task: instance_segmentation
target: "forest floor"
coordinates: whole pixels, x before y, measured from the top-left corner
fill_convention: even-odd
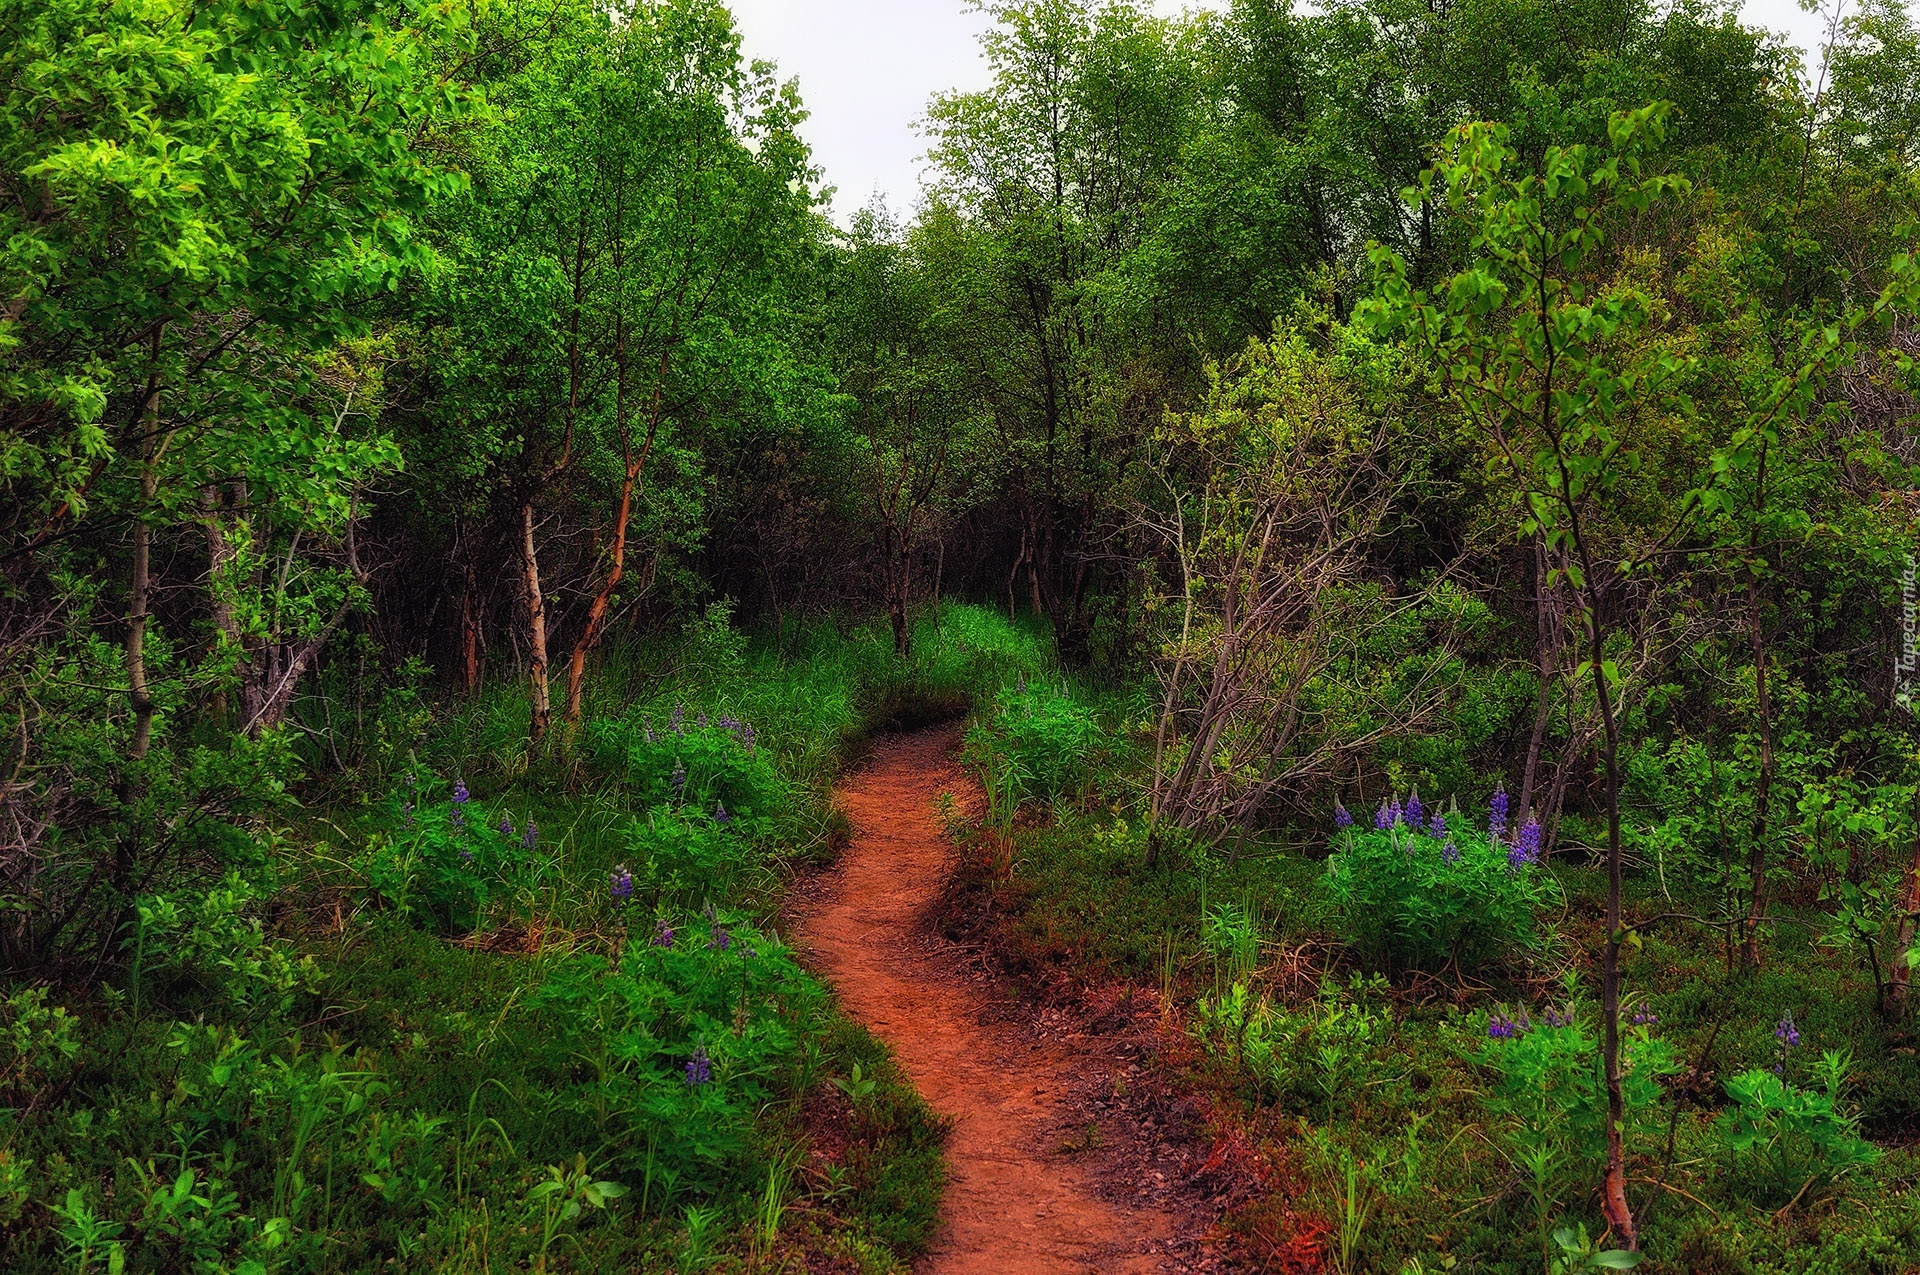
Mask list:
[[[927,1102],[954,1122],[946,1153],[950,1174],[939,1231],[919,1269],[931,1275],[1184,1271],[1219,1269],[1198,1240],[1215,1215],[1188,1187],[1193,1152],[1148,1105],[1114,1100],[1141,1071],[1130,1034],[1032,1007],[998,991],[995,979],[968,969],[964,951],[939,940],[931,920],[954,866],[955,848],[936,815],[936,802],[943,791],[966,809],[973,781],[950,760],[960,734],[956,726],[883,739],[837,794],[856,834],[834,869],[803,889],[793,903],[794,933],[800,950],[836,991],[845,1010],[888,1044]]]

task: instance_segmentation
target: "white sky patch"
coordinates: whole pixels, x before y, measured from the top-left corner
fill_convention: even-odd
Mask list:
[[[877,192],[902,219],[911,214],[918,194],[925,142],[916,128],[933,93],[986,88],[989,76],[977,44],[987,20],[960,0],[731,0],[748,57],[776,62],[781,78],[797,77],[810,118],[801,129],[828,184],[837,188],[831,211],[842,225]],[[1826,25],[1818,15],[1803,12],[1793,0],[1745,0],[1746,21],[1786,35],[1806,50],[1809,69],[1816,67]],[[1224,1],[1197,6],[1158,0],[1156,10],[1171,15],[1186,7],[1224,8]]]

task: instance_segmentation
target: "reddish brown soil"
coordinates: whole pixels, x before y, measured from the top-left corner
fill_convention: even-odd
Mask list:
[[[965,979],[929,936],[926,918],[952,868],[953,848],[934,817],[939,792],[965,793],[966,781],[948,759],[957,732],[938,730],[883,741],[868,765],[842,788],[839,801],[856,829],[852,844],[797,917],[796,938],[816,968],[833,984],[845,1009],[889,1045],[930,1105],[955,1120],[947,1151],[951,1174],[940,1231],[920,1269],[933,1275],[1037,1275],[1055,1272],[1144,1272],[1186,1268],[1169,1250],[1192,1246],[1175,1235],[1185,1227],[1155,1204],[1168,1176],[1108,1141],[1085,1102],[1090,1091],[1110,1088],[1115,1059],[1106,1049],[1038,1022],[1022,1024],[976,982]],[[1122,1162],[1135,1181],[1114,1180]]]

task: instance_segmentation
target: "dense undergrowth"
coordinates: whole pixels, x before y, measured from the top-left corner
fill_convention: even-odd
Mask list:
[[[1598,1050],[1598,958],[1606,889],[1601,860],[1579,848],[1591,830],[1571,825],[1559,854],[1541,862],[1538,828],[1506,826],[1493,779],[1437,809],[1394,798],[1375,811],[1329,809],[1323,833],[1276,830],[1221,843],[1172,839],[1151,867],[1142,801],[1153,747],[1134,693],[1062,679],[1007,693],[974,715],[969,752],[991,795],[946,908],[949,932],[992,943],[1004,965],[1042,995],[1072,996],[1091,986],[1129,983],[1161,998],[1163,1070],[1262,1148],[1273,1183],[1222,1221],[1254,1265],[1295,1270],[1303,1253],[1340,1272],[1556,1272],[1630,1267],[1658,1273],[1905,1273],[1920,1259],[1920,1036],[1879,1011],[1879,972],[1842,915],[1815,906],[1818,865],[1797,867],[1797,899],[1772,911],[1761,968],[1744,969],[1725,931],[1703,924],[1721,887],[1712,862],[1646,855],[1628,878],[1628,915],[1648,918],[1628,949],[1622,1017],[1624,1126],[1631,1203],[1642,1222],[1640,1254],[1604,1242],[1600,1200],[1607,1108]],[[1890,890],[1901,864],[1887,855],[1853,866],[1855,889]],[[1630,793],[1638,834],[1657,836],[1659,791]],[[1444,734],[1427,738],[1427,751],[1450,752]],[[1104,739],[1099,754],[1070,741]]]
[[[845,1018],[777,936],[779,906],[793,873],[830,860],[845,829],[828,804],[830,783],[875,727],[954,715],[971,691],[1038,668],[1041,640],[978,610],[945,607],[922,623],[914,659],[896,658],[889,635],[866,628],[789,630],[778,644],[750,645],[718,611],[600,678],[581,733],[529,752],[517,686],[438,709],[416,694],[394,698],[380,722],[389,761],[307,789],[250,830],[259,852],[215,888],[144,896],[124,939],[124,970],[82,999],[19,990],[0,1007],[0,1265],[11,1271],[724,1270],[901,1270],[931,1232],[942,1187],[941,1127],[872,1038]]]

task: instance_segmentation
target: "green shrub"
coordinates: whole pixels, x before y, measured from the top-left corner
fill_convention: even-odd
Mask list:
[[[1754,1068],[1727,1079],[1725,1088],[1735,1104],[1719,1118],[1718,1126],[1734,1178],[1765,1201],[1788,1198],[1810,1183],[1828,1181],[1877,1161],[1880,1150],[1859,1137],[1857,1120],[1843,1111],[1839,1101],[1851,1059],[1842,1051],[1826,1051],[1814,1066],[1818,1090],[1801,1088],[1770,1069]]]
[[[1519,850],[1451,820],[1438,836],[1431,825],[1413,826],[1398,811],[1388,810],[1374,829],[1344,828],[1336,837],[1323,882],[1339,919],[1343,937],[1369,959],[1390,968],[1437,970],[1453,961],[1465,970],[1538,948],[1537,912],[1553,885],[1542,869]]]
[[[676,704],[657,729],[647,713],[594,725],[589,735],[595,763],[603,772],[619,776],[634,804],[640,807],[690,807],[756,827],[776,813],[784,798],[785,785],[751,725],[724,714],[710,718],[704,710],[691,716],[684,705]]]
[[[1200,999],[1195,1009],[1194,1030],[1212,1055],[1252,1080],[1260,1097],[1304,1114],[1333,1114],[1348,1099],[1379,1077],[1395,1025],[1391,1013],[1370,1003],[1368,994],[1384,990],[1384,981],[1355,975],[1345,987],[1330,981],[1323,982],[1315,999],[1300,1007],[1277,1005],[1264,996],[1253,996],[1244,982],[1235,982],[1225,993]]]
[[[641,1207],[662,1205],[683,1192],[709,1193],[748,1152],[754,1118],[775,1095],[803,1052],[794,1024],[811,1022],[823,993],[782,944],[737,916],[710,912],[704,917],[678,922],[660,918],[650,933],[637,928],[616,964],[591,954],[570,959],[549,977],[538,996],[556,1034],[573,1056],[590,1062],[590,1073],[561,1100],[596,1117],[626,1126],[618,1141],[625,1171],[642,1179]]]
[[[1606,1156],[1607,1096],[1598,1041],[1584,1023],[1581,1007],[1572,1004],[1563,1010],[1549,1008],[1537,1022],[1523,1010],[1517,1020],[1498,1011],[1488,1017],[1487,1043],[1468,1057],[1498,1074],[1485,1104],[1503,1128],[1511,1157],[1520,1168],[1535,1160],[1539,1177],[1581,1182],[1597,1181]],[[1679,1071],[1670,1045],[1644,1024],[1623,1027],[1622,1090],[1626,1113],[1625,1138],[1647,1140],[1665,1129],[1660,1079]]]
[[[731,895],[743,868],[756,858],[754,847],[742,827],[747,821],[694,808],[660,805],[631,823],[626,833],[627,861],[637,897],[644,903],[669,907],[705,904],[709,898]]]
[[[478,926],[491,902],[535,880],[544,866],[538,847],[538,831],[532,820],[518,830],[504,813],[496,820],[470,797],[463,781],[456,780],[446,801],[421,803],[418,782],[410,778],[405,797],[387,819],[387,827],[373,834],[358,863],[368,891],[404,918],[425,919],[449,932],[468,932]]]

